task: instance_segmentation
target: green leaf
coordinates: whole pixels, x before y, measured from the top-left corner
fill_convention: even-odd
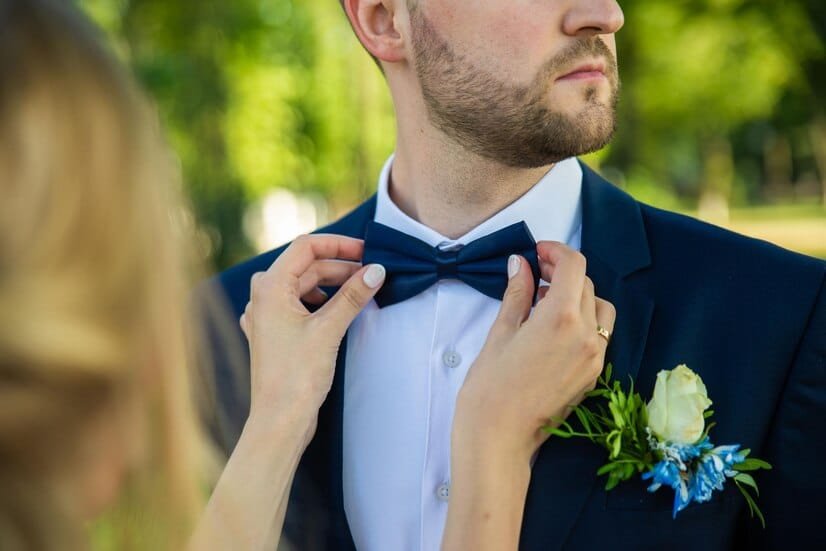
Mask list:
[[[608,405],[610,411],[611,411],[615,425],[619,428],[622,428],[624,425],[624,420],[621,413],[619,408],[615,401],[611,401]]]
[[[751,475],[743,473],[739,473],[733,478],[736,480],[753,488],[759,497],[759,490],[756,483]]]
[[[633,463],[625,463],[624,465],[623,463],[622,477],[625,481],[633,475],[635,471],[635,467]]]
[[[625,410],[626,408],[627,399],[625,393],[621,391],[620,390],[617,394],[617,404],[620,410]]]
[[[735,482],[738,488],[741,492],[745,498],[749,507],[750,513],[753,518],[756,513],[761,523],[762,526],[765,530],[765,519],[762,513],[753,498],[748,492],[746,488],[741,485],[739,481],[738,482],[735,477]]]
[[[609,491],[615,487],[620,481],[618,478],[613,477],[609,477],[604,490]]]
[[[760,466],[761,468],[769,470],[772,469],[772,465],[769,463],[763,460],[756,458],[750,458],[749,461],[751,461]]]
[[[585,429],[586,432],[590,434],[593,432],[589,423],[587,414],[582,410],[584,409],[578,407],[574,409],[574,412]]]
[[[770,469],[772,468],[770,464],[762,460],[755,458],[748,458],[741,462],[733,465],[733,470],[744,471],[749,471],[761,469]]]
[[[561,420],[560,422],[560,426],[562,426],[568,431],[572,433],[576,432],[570,424],[565,420]]]
[[[703,413],[703,417],[706,418],[707,418],[711,417],[714,413],[714,411],[709,409]]]
[[[599,468],[596,474],[599,476],[606,474],[615,469],[618,465],[617,463],[612,462],[604,465]]]
[[[613,368],[612,363],[609,362],[606,367],[604,371],[604,377],[606,381],[610,381],[612,374],[612,372]]]
[[[621,434],[619,434],[617,438],[614,440],[613,444],[612,457],[616,458],[619,454],[621,449],[622,441]]]

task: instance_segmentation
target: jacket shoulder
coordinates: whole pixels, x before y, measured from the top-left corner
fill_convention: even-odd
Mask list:
[[[789,277],[794,276],[810,278],[819,284],[826,274],[826,261],[792,251],[763,240],[746,236],[724,228],[681,214],[657,208],[643,203],[639,203],[646,228],[653,261],[657,262],[672,257],[678,259],[683,268],[690,271],[694,268],[722,269],[735,273],[749,272],[753,275],[767,274],[776,277]]]

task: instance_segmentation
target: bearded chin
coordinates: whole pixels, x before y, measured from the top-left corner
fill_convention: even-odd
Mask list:
[[[610,142],[616,127],[616,108],[618,93],[613,89],[608,105],[599,101],[596,88],[590,87],[583,92],[586,99],[585,105],[578,114],[572,115],[556,111],[551,108],[543,108],[539,104],[527,105],[522,113],[532,120],[518,120],[509,126],[508,132],[515,147],[511,148],[499,148],[498,160],[504,164],[515,167],[532,168],[543,166],[571,157],[590,153],[601,149]]]
[[[607,103],[599,98],[598,88],[591,86],[583,89],[582,106],[576,113],[570,114],[547,105],[547,93],[551,71],[544,69],[530,85],[520,86],[504,82],[458,55],[421,14],[414,14],[411,19],[417,73],[429,120],[438,129],[467,151],[507,166],[523,168],[535,168],[601,149],[610,141],[615,129],[619,85],[614,64],[610,69],[611,91]],[[585,45],[580,50],[598,51],[603,55],[604,43]]]

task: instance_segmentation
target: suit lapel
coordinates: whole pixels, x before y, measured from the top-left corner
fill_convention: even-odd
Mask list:
[[[343,425],[344,383],[347,345],[349,330],[344,335],[337,357],[333,383],[328,398],[319,412],[319,423],[316,439],[321,435],[329,441],[327,462],[329,466],[326,475],[329,494],[328,509],[330,513],[329,539],[324,548],[342,550],[355,548],[346,518],[344,507],[342,478],[343,470]],[[353,211],[334,223],[318,230],[313,233],[331,233],[363,239],[368,222],[374,219],[376,200],[375,193]],[[340,287],[322,287],[331,297]]]
[[[651,264],[648,242],[639,206],[633,198],[606,181],[583,164],[583,219],[582,252],[586,257],[588,266],[587,273],[594,283],[597,295],[613,303],[617,311],[617,319],[611,341],[606,356],[607,361],[613,363],[613,376],[625,384],[635,377],[639,368],[644,342],[653,309],[653,302],[645,291],[645,274],[642,270]]]
[[[638,371],[653,310],[653,301],[645,291],[644,268],[651,263],[641,212],[635,200],[600,177],[583,164],[583,224],[581,249],[587,260],[587,275],[592,279],[598,296],[614,304],[617,311],[617,319],[605,359],[613,364],[613,377],[621,381],[626,388]],[[583,439],[563,439],[551,437],[542,447],[535,462],[525,510],[520,547],[526,549],[559,549],[563,547],[586,501],[596,486],[605,482],[596,476],[596,471],[605,462],[606,454],[603,449]]]

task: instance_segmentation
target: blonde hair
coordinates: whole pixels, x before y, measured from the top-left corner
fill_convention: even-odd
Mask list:
[[[67,2],[40,0],[0,0],[0,269],[0,546],[3,550],[87,548],[78,513],[53,484],[76,459],[77,445],[95,422],[115,422],[129,454],[142,458],[130,471],[110,531],[127,548],[181,548],[203,501],[198,470],[205,450],[191,389],[192,337],[187,331],[186,304],[192,278],[198,276],[188,235],[193,223],[184,206],[174,164],[163,144],[154,113],[128,75],[101,44],[96,31]]]

